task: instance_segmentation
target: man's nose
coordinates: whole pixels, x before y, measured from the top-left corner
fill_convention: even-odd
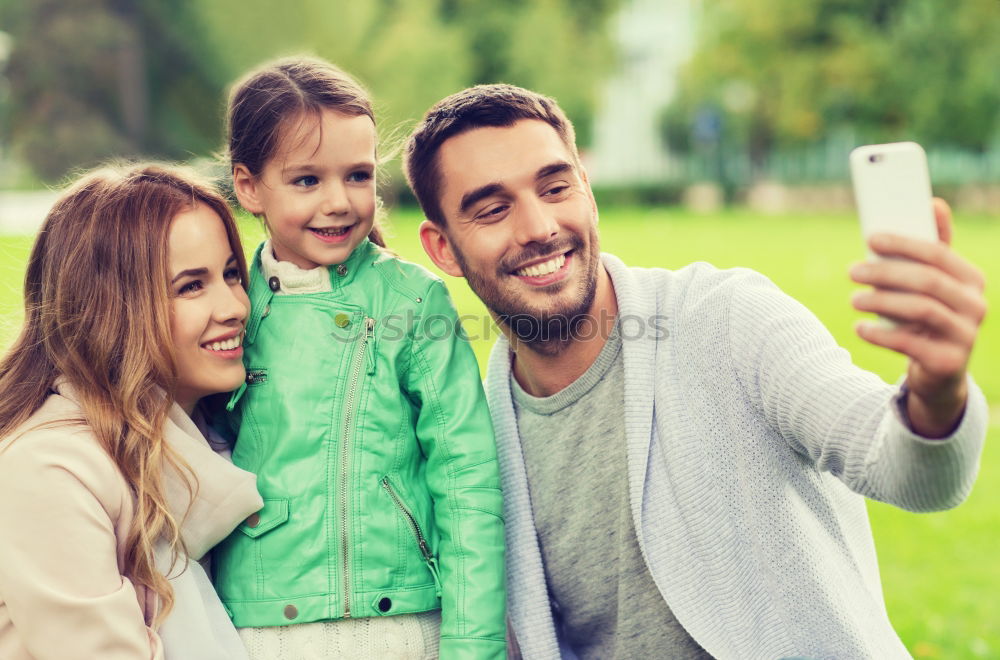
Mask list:
[[[516,213],[516,240],[523,245],[534,242],[541,243],[547,243],[556,237],[559,228],[554,216],[554,210],[548,205],[536,199],[532,199],[521,204]]]

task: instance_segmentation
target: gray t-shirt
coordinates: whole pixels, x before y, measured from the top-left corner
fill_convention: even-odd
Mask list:
[[[528,478],[532,508],[550,595],[557,608],[555,613],[573,650],[584,660],[622,658],[711,658],[678,623],[658,590],[641,555],[628,501],[624,412],[624,372],[618,323],[594,364],[571,385],[552,396],[540,398],[529,395],[511,378],[514,405]]]

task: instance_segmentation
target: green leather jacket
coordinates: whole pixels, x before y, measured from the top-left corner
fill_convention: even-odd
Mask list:
[[[274,295],[262,272],[259,247],[250,272],[251,311],[244,342],[247,381],[230,402],[239,432],[232,459],[237,466],[256,473],[264,505],[218,547],[213,558],[217,590],[237,627],[274,626],[341,618],[382,616],[442,609],[441,658],[501,658],[505,656],[505,606],[502,505],[494,436],[476,362],[443,282],[421,267],[395,258],[365,240],[343,264],[329,268],[333,293]]]

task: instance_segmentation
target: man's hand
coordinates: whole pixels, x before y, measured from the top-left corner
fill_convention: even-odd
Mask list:
[[[869,321],[858,322],[855,330],[861,338],[873,344],[894,350],[910,357],[906,381],[910,392],[907,399],[907,411],[913,430],[924,437],[937,438],[950,434],[961,420],[967,397],[966,374],[967,364],[986,309],[983,272],[951,250],[951,212],[946,202],[935,197],[934,204],[940,242],[935,243],[889,234],[872,235],[869,242],[871,250],[882,257],[903,257],[911,261],[895,259],[855,264],[849,272],[853,281],[875,287],[853,295],[852,305],[860,311],[876,313],[896,321],[896,327]]]

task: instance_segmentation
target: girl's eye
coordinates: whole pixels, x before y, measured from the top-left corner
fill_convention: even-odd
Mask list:
[[[296,178],[293,182],[293,185],[298,186],[305,187],[309,187],[317,185],[319,181],[317,177],[313,175],[307,175]]]
[[[238,284],[242,282],[241,276],[238,268],[234,267],[227,269],[224,273],[224,277],[226,282],[232,284]]]
[[[348,175],[348,181],[358,183],[364,183],[372,179],[372,173],[365,171],[355,171]]]
[[[183,296],[191,294],[201,290],[204,286],[200,280],[192,280],[179,288],[177,292],[178,296]]]

